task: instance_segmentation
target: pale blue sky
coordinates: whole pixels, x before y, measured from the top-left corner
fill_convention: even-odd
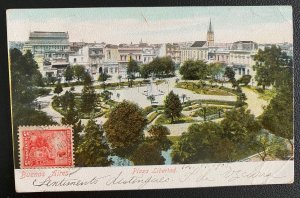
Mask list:
[[[197,40],[205,40],[209,19],[211,18],[215,32],[216,42],[232,42],[236,40],[254,40],[258,42],[281,42],[285,41],[292,42],[292,8],[289,6],[267,6],[253,7],[150,7],[144,8],[140,7],[134,8],[85,8],[53,9],[26,9],[10,10],[7,12],[8,26],[8,36],[9,40],[27,40],[29,31],[69,31],[71,41],[77,41],[81,40],[89,42],[95,41],[100,42],[118,43],[123,42],[138,42],[142,37],[144,41],[152,43],[163,42],[175,42]]]

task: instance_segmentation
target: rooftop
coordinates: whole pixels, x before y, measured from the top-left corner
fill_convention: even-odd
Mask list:
[[[69,36],[68,32],[49,32],[37,31],[33,31],[35,32],[30,32],[29,38],[57,38],[68,39],[69,37]]]
[[[252,41],[236,41],[238,42],[234,42],[231,47],[231,48],[229,49],[234,50],[250,51],[258,49],[258,44]]]
[[[206,41],[196,41],[190,46],[193,47],[203,47],[206,43]]]

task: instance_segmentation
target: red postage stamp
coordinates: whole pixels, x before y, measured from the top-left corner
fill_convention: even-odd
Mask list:
[[[19,127],[19,143],[20,165],[21,168],[39,168],[62,167],[73,167],[74,162],[73,157],[73,143],[72,126],[30,126],[28,127]]]

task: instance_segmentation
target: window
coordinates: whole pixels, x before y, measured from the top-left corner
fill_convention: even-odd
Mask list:
[[[112,52],[108,51],[108,59],[111,59],[111,53]]]

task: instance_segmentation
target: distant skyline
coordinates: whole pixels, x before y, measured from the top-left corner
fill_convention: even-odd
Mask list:
[[[124,8],[66,8],[54,9],[13,9],[7,11],[7,25],[8,41],[27,41],[29,36],[29,31],[69,31],[70,41],[99,42],[103,42],[115,44],[124,43],[138,43],[141,39],[145,42],[152,43],[182,42],[198,40],[206,40],[206,34],[210,19],[211,19],[215,36],[215,43],[231,42],[242,40],[251,40],[260,43],[266,43],[293,42],[292,6],[231,6],[229,7],[146,7]]]

